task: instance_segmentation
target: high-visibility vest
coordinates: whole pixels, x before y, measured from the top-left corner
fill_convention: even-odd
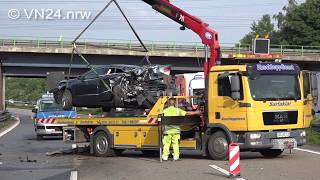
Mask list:
[[[185,116],[187,112],[179,108],[177,108],[172,105],[172,106],[169,107],[164,110],[164,116]],[[180,126],[176,125],[166,125],[165,127],[164,134],[176,134],[180,133],[181,129],[180,130]]]

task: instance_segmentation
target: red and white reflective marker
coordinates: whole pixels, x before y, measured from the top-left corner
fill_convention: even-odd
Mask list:
[[[39,118],[38,120],[37,118],[37,123],[48,124],[52,124],[56,121],[55,120],[54,118]]]
[[[232,143],[230,144],[229,145],[229,170],[230,176],[240,176],[240,148],[238,143]]]

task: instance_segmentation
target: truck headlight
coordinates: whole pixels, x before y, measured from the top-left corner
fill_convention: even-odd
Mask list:
[[[250,134],[250,139],[257,139],[261,138],[261,134]]]
[[[300,134],[301,137],[305,137],[306,135],[306,131],[302,131]]]

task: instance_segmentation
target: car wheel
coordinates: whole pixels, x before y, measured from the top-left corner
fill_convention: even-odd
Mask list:
[[[62,100],[63,92],[64,91],[60,90],[55,93],[54,94],[54,98],[56,103],[58,104],[62,104]]]
[[[105,132],[101,131],[97,133],[96,133],[93,138],[93,148],[96,156],[102,157],[111,156],[112,156],[113,153],[112,152],[110,139],[108,135]]]
[[[264,157],[269,158],[274,158],[282,154],[283,150],[281,149],[266,149],[259,151],[261,155],[262,154]]]
[[[67,89],[63,92],[62,97],[62,101],[63,109],[67,110],[71,110],[72,108],[72,95],[70,91],[70,90]]]
[[[218,131],[216,132],[210,136],[208,143],[208,151],[211,158],[215,160],[223,160],[227,159],[228,155],[228,147],[229,143],[227,137],[224,132],[220,131]]]

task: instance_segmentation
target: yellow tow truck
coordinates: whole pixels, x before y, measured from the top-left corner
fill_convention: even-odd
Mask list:
[[[280,63],[260,63],[256,64],[234,65],[217,66],[211,67],[207,80],[207,88],[202,117],[180,117],[170,118],[162,116],[168,96],[161,96],[151,110],[147,114],[136,117],[130,116],[110,117],[92,117],[69,119],[55,119],[54,123],[70,125],[64,129],[64,140],[73,140],[77,146],[85,145],[90,146],[91,152],[98,156],[109,156],[115,154],[119,154],[124,150],[130,149],[141,150],[145,153],[159,151],[161,144],[162,126],[166,124],[179,124],[182,128],[182,137],[180,145],[181,149],[201,150],[204,155],[208,155],[214,159],[226,159],[228,152],[228,143],[239,143],[242,151],[256,151],[267,157],[275,157],[281,154],[284,149],[297,147],[306,143],[306,134],[304,128],[309,127],[312,114],[308,104],[311,98],[310,94],[305,95],[303,85],[306,79],[300,78],[301,71],[297,65]],[[192,98],[178,96],[177,99]]]
[[[167,0],[142,0],[154,9],[182,25],[181,30],[188,28],[198,34],[205,46],[205,60],[204,64],[205,86],[205,91],[201,108],[204,114],[200,117],[163,117],[163,110],[166,106],[166,102],[169,96],[160,96],[153,107],[140,116],[126,116],[114,114],[114,116],[55,119],[52,123],[67,124],[63,131],[64,139],[73,141],[76,147],[89,146],[91,152],[98,156],[109,156],[120,153],[126,149],[140,150],[145,153],[161,152],[162,127],[167,124],[179,124],[182,130],[180,148],[185,149],[199,150],[213,159],[226,159],[228,154],[228,143],[239,143],[242,151],[256,151],[267,157],[275,157],[281,154],[284,149],[297,147],[306,143],[306,133],[304,129],[309,127],[312,116],[310,102],[312,98],[307,83],[308,75],[304,75],[296,64],[274,63],[266,63],[235,65],[227,65],[215,66],[221,55],[218,34],[206,23],[184,11]],[[182,101],[187,98],[196,98],[194,97],[174,97]]]

